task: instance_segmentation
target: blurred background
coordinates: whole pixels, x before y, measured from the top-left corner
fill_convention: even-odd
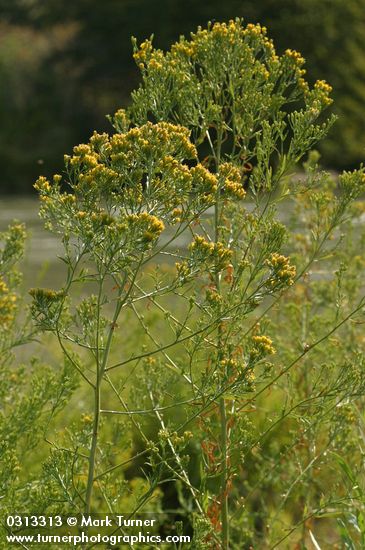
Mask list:
[[[224,0],[211,0],[207,2],[192,0],[77,0],[65,3],[58,0],[0,0],[0,194],[33,194],[32,185],[39,174],[49,175],[62,170],[63,154],[69,152],[74,144],[87,140],[94,129],[102,131],[111,129],[105,115],[127,105],[130,92],[138,83],[138,74],[132,58],[131,34],[141,41],[153,33],[155,46],[166,48],[182,34],[186,34],[210,20],[226,20],[239,16],[247,21],[267,26],[280,54],[288,47],[302,52],[307,61],[307,75],[310,81],[325,78],[334,88],[334,112],[340,117],[322,148],[322,164],[334,170],[353,167],[365,159],[365,0]]]

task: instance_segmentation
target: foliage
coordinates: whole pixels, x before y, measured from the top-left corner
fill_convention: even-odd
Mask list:
[[[0,505],[5,514],[17,511],[48,515],[88,513],[161,513],[160,533],[170,532],[178,519],[193,538],[191,548],[275,548],[342,545],[352,549],[364,544],[363,420],[365,387],[362,326],[364,322],[363,249],[365,233],[360,222],[365,210],[361,197],[365,186],[365,168],[343,173],[335,180],[318,167],[318,154],[312,150],[332,126],[335,117],[326,115],[331,87],[323,80],[307,83],[302,55],[290,48],[279,56],[264,27],[233,20],[200,28],[188,39],[182,37],[167,51],[154,47],[152,39],[134,43],[134,58],[143,76],[127,110],[119,109],[111,119],[115,131],[111,134],[94,132],[89,141],[74,147],[72,155],[65,155],[64,174],[36,181],[45,228],[61,239],[66,276],[61,289],[31,288],[32,325],[19,292],[20,278],[16,266],[23,254],[25,228],[16,222],[1,237],[0,263],[1,439]],[[49,363],[32,355],[45,355],[46,346],[53,351]],[[46,11],[34,12],[34,17],[46,17]],[[17,350],[29,346],[24,358]],[[304,173],[295,173],[302,161]]]
[[[0,478],[1,504],[3,513],[14,513],[14,510],[42,509],[42,503],[46,493],[45,486],[37,471],[27,472],[27,462],[42,441],[52,419],[66,404],[70,395],[76,386],[75,376],[67,363],[58,375],[35,359],[30,360],[28,364],[20,364],[16,354],[16,348],[29,344],[35,334],[28,317],[22,316],[23,301],[19,293],[20,275],[16,268],[16,264],[22,256],[25,237],[25,230],[23,224],[13,224],[1,237],[2,247],[0,253],[0,346],[1,354],[0,369],[2,382],[1,389],[1,407],[0,426],[1,442],[0,453],[2,466]]]
[[[66,374],[49,384],[40,408],[64,387],[70,395],[76,387],[70,372],[80,381],[85,411],[55,437],[50,455],[45,459],[41,479],[49,497],[40,504],[47,513],[120,512],[122,505],[132,516],[139,511],[172,511],[193,534],[192,548],[271,548],[334,539],[332,516],[338,520],[338,540],[359,540],[348,519],[362,526],[362,490],[337,483],[340,472],[355,480],[362,451],[358,438],[364,383],[361,331],[364,309],[361,281],[362,258],[353,252],[365,237],[355,230],[365,183],[364,168],[341,174],[337,184],[317,167],[316,153],[309,153],[302,178],[292,174],[298,163],[327,132],[335,119],[324,114],[331,88],[323,79],[310,86],[304,78],[303,57],[292,49],[278,56],[265,28],[236,20],[198,29],[189,40],[182,38],[166,52],[154,48],[150,39],[135,47],[134,57],[143,75],[128,111],[120,110],[112,118],[115,134],[93,134],[89,142],[75,147],[71,156],[65,155],[65,176],[40,177],[36,184],[45,226],[62,239],[67,276],[61,290],[32,288],[32,315],[38,329],[51,335],[64,356]],[[291,211],[295,210],[288,227],[280,221],[281,208]],[[127,476],[129,466],[133,469],[133,480]],[[323,271],[329,281],[317,276]]]

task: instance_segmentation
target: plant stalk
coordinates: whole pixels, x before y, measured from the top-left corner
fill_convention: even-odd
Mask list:
[[[85,502],[85,513],[86,515],[90,514],[92,493],[93,489],[96,455],[99,431],[100,415],[100,401],[101,393],[100,389],[101,383],[99,375],[94,393],[94,413],[93,430],[89,457],[89,461],[88,476],[86,493]]]
[[[228,495],[228,472],[229,460],[228,455],[227,424],[226,405],[224,395],[219,398],[219,405],[221,429],[220,433],[221,459],[221,467],[222,467],[220,484],[221,518],[221,544],[222,550],[229,550],[229,518]],[[216,243],[219,241],[220,206],[219,202],[221,190],[218,189],[214,210],[214,239]],[[219,172],[219,168],[221,156],[222,138],[222,129],[220,129],[217,138],[217,151],[215,156],[217,172]],[[218,359],[219,364],[220,351],[222,348],[222,329],[220,321],[219,323],[217,337]],[[221,273],[216,268],[215,281],[216,290],[220,295],[221,291]],[[216,368],[220,368],[218,363]]]
[[[91,508],[91,503],[93,488],[95,477],[95,472],[96,454],[98,442],[101,411],[101,385],[104,377],[113,337],[115,326],[121,310],[123,301],[119,300],[116,306],[112,322],[110,326],[107,340],[101,364],[97,364],[97,376],[94,394],[94,415],[93,430],[90,448],[87,486],[86,490],[85,507],[85,513],[89,515]]]
[[[222,530],[221,534],[222,548],[224,550],[228,550],[229,546],[229,520],[228,497],[228,489],[227,485],[228,477],[228,456],[227,433],[227,428],[226,405],[224,397],[222,397],[219,402],[221,426],[221,444],[222,460],[221,487],[221,522]]]

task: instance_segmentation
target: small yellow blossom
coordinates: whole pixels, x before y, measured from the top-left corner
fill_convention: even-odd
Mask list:
[[[221,165],[219,175],[223,180],[223,188],[231,197],[239,199],[243,199],[246,193],[243,187],[241,174],[239,169],[233,165],[229,163],[225,163]]]
[[[331,93],[332,89],[332,87],[324,80],[317,80],[314,86],[315,89],[321,90],[327,93],[327,94]]]
[[[153,48],[152,46],[152,42],[149,40],[145,40],[140,46],[138,50],[133,54],[133,56],[136,62],[144,62],[147,58],[151,52]]]
[[[40,176],[37,180],[35,184],[34,183],[34,188],[40,192],[41,193],[48,193],[51,191],[51,187],[49,181],[44,176]]]
[[[300,66],[304,64],[305,62],[305,60],[300,53],[296,51],[291,49],[287,49],[285,52],[285,56],[288,58],[293,60],[297,66]]]
[[[157,59],[152,58],[148,64],[148,68],[156,70],[161,70],[163,67],[161,63],[156,60]]]
[[[267,261],[266,259],[266,264],[272,269],[272,273],[267,283],[268,287],[273,287],[284,284],[289,285],[293,285],[296,272],[296,268],[290,264],[290,260],[286,257],[277,253],[273,253]]]
[[[271,355],[276,353],[272,340],[268,337],[263,335],[256,335],[252,337],[253,347],[251,351],[251,355],[255,357],[266,355]]]
[[[218,188],[218,182],[217,177],[208,170],[201,164],[199,164],[190,170],[193,177],[195,185],[203,191],[209,193],[215,193]]]
[[[196,235],[193,242],[189,245],[189,249],[196,255],[196,259],[199,259],[205,261],[210,261],[216,269],[221,270],[227,267],[230,263],[232,256],[232,250],[225,247],[223,243],[219,242],[211,242],[207,241],[203,236]]]

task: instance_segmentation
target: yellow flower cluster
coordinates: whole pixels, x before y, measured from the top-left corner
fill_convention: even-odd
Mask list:
[[[240,366],[242,370],[242,365],[236,360],[232,358],[227,358],[229,359],[222,359],[219,364],[222,369],[229,375],[236,373],[239,370]]]
[[[100,158],[98,153],[93,149],[91,145],[87,144],[81,144],[74,147],[73,150],[74,156],[64,155],[65,164],[66,163],[73,167],[81,167],[82,165],[86,168],[92,168],[98,165]]]
[[[113,120],[114,125],[119,132],[125,132],[129,129],[130,123],[129,117],[128,116],[125,110],[125,109],[120,108],[114,115]]]
[[[53,176],[53,185],[51,186],[48,180],[44,176],[39,177],[34,186],[40,194],[40,201],[43,203],[44,207],[50,207],[55,206],[56,199],[58,199],[59,204],[65,207],[72,207],[76,202],[76,198],[74,194],[68,193],[58,193],[59,184],[61,180],[61,176],[57,174]]]
[[[34,183],[34,188],[38,191],[43,194],[48,194],[51,190],[51,186],[48,180],[44,176],[40,176],[37,180],[35,184]]]
[[[137,63],[142,63],[146,61],[151,53],[153,48],[151,40],[148,39],[141,43],[138,50],[132,55]]]
[[[170,435],[170,439],[173,445],[176,446],[186,445],[189,441],[189,440],[193,438],[193,433],[189,431],[185,431],[181,436],[178,435],[176,431]]]
[[[315,89],[321,90],[328,94],[331,93],[332,89],[332,85],[331,87],[325,80],[317,80],[314,86]]]
[[[268,282],[268,286],[274,287],[281,284],[292,285],[296,274],[296,270],[295,266],[291,265],[289,258],[286,257],[277,253],[273,253],[267,261],[266,259],[266,264],[271,268],[273,272]]]
[[[183,214],[183,210],[180,208],[174,208],[171,214],[172,219],[173,223],[180,223],[182,218],[181,218]]]
[[[196,54],[197,48],[195,43],[193,42],[188,42],[184,39],[180,39],[180,42],[175,43],[171,48],[171,53],[173,57],[175,57],[181,55],[188,57],[192,57]]]
[[[267,55],[269,56],[269,60],[274,63],[277,64],[279,60],[279,56],[276,53],[276,51],[274,45],[273,40],[268,38],[266,35],[263,40],[263,44]]]
[[[225,22],[221,23],[217,22],[213,24],[212,29],[211,31],[213,36],[217,36],[224,37],[231,35],[237,31],[237,27],[234,21],[230,20],[228,24],[224,23]]]
[[[159,237],[159,236],[165,228],[164,223],[157,217],[146,212],[143,212],[139,214],[132,214],[127,217],[127,221],[131,227],[141,227],[143,231],[142,237],[145,241],[150,242],[154,240]]]
[[[203,259],[208,258],[216,260],[218,269],[223,269],[229,265],[232,257],[232,251],[224,246],[224,244],[220,242],[208,242],[204,237],[200,236],[194,236],[194,242],[190,244],[189,249],[194,252],[197,252]]]
[[[188,261],[184,261],[182,262],[176,262],[175,265],[177,273],[178,278],[179,278],[185,281],[188,280],[189,277],[191,273],[191,271],[187,262]]]
[[[83,156],[82,159],[83,163],[86,168],[93,168],[97,166],[98,165],[99,157],[96,153],[91,154]],[[77,167],[80,163],[79,162],[79,158],[74,156],[71,160],[71,165],[75,164]]]
[[[183,165],[178,161],[170,155],[165,155],[160,161],[157,166],[163,175],[167,175],[175,181],[182,181],[186,185],[190,184],[193,176],[193,172],[185,165]]]
[[[218,188],[218,182],[217,177],[208,170],[200,163],[191,169],[191,173],[194,179],[194,182],[198,189],[209,194],[213,194],[217,192]]]
[[[118,173],[114,170],[110,168],[103,164],[98,164],[90,170],[87,175],[89,177],[91,181],[95,179],[114,180],[118,178]],[[83,176],[84,175],[81,175],[81,180]]]
[[[227,22],[209,23],[206,29],[198,27],[197,33],[191,33],[191,39],[182,38],[172,46],[170,51],[153,50],[151,41],[144,42],[135,57],[137,62],[142,63],[145,70],[143,76],[144,84],[137,94],[140,100],[148,104],[151,112],[157,113],[166,96],[171,92],[171,86],[179,92],[183,113],[180,119],[191,124],[194,116],[194,125],[199,125],[198,116],[194,111],[196,102],[195,96],[203,95],[201,99],[206,102],[203,116],[209,126],[210,121],[215,122],[210,112],[213,102],[206,101],[205,76],[209,74],[209,78],[222,82],[222,75],[231,71],[237,76],[237,98],[247,86],[239,88],[240,80],[254,80],[253,89],[268,102],[272,90],[271,86],[280,80],[285,88],[295,83],[297,92],[307,95],[310,87],[304,78],[305,70],[301,68],[305,61],[300,53],[288,48],[282,57],[277,56],[273,42],[267,35],[267,28],[258,24],[249,24],[245,27],[242,20],[238,18]],[[177,116],[177,111],[171,110],[170,115]],[[221,113],[216,117],[221,119],[225,116]],[[323,104],[328,104],[329,99],[325,99]],[[190,110],[192,116],[187,116]],[[169,110],[168,105],[165,110]]]
[[[254,24],[250,23],[246,27],[244,34],[252,36],[265,36],[267,33],[267,29],[266,27],[262,27],[258,22],[258,24]]]
[[[243,199],[246,193],[243,187],[241,174],[239,169],[233,165],[229,163],[223,163],[220,168],[219,175],[223,180],[223,187],[225,192],[231,197],[239,199]]]
[[[108,133],[104,133],[100,134],[95,131],[94,132],[90,139],[90,144],[92,151],[97,151],[101,157],[107,157],[111,152],[111,147]]]
[[[114,220],[114,218],[105,212],[101,211],[99,212],[95,212],[91,213],[90,218],[91,222],[96,223],[94,224],[100,225],[109,226],[113,224]]]
[[[60,195],[60,203],[66,205],[71,205],[75,203],[76,201],[76,199],[75,195],[65,193]]]
[[[148,62],[148,67],[149,69],[160,70],[163,68],[163,64],[159,61],[155,58],[157,57],[152,57],[149,63]]]
[[[200,236],[195,236],[194,238],[194,242],[190,244],[190,249],[198,249],[203,251],[207,251],[208,253],[212,253],[214,250],[214,243],[212,242],[208,242],[204,237]]]
[[[259,24],[248,24],[244,29],[241,19],[237,18],[236,20],[231,20],[227,23],[223,22],[215,22],[213,25],[209,23],[207,29],[198,28],[197,32],[191,34],[192,38],[191,42],[181,41],[182,46],[175,45],[171,50],[185,52],[187,56],[196,57],[202,52],[206,52],[210,42],[216,44],[217,40],[220,42],[225,42],[231,46],[244,41],[262,41],[262,45],[268,46],[268,52],[272,47],[272,42],[266,37],[267,29]],[[275,50],[271,53],[275,56]]]
[[[10,292],[8,287],[4,280],[0,277],[0,324],[3,328],[7,328],[9,324],[13,321],[15,315],[16,305],[16,296],[14,293]]]
[[[326,81],[322,80],[317,80],[314,86],[314,95],[316,99],[313,103],[313,107],[316,108],[318,104],[318,110],[323,106],[329,106],[333,101],[329,96],[332,90],[332,88]]]
[[[94,133],[88,144],[81,144],[75,147],[73,157],[65,156],[65,161],[68,167],[75,172],[76,180],[74,188],[82,194],[99,189],[103,194],[107,189],[114,190],[122,186],[125,181],[130,183],[124,187],[124,199],[131,204],[141,203],[143,190],[142,182],[147,166],[153,166],[157,176],[149,181],[156,187],[160,187],[162,193],[165,183],[161,184],[160,174],[166,180],[174,181],[177,192],[181,190],[183,195],[190,190],[193,174],[186,165],[182,164],[182,160],[198,157],[196,149],[189,139],[190,131],[184,127],[164,122],[153,124],[149,122],[142,126],[133,128],[124,133],[118,133],[110,137],[106,134]],[[64,205],[75,202],[74,195],[62,195],[52,188],[46,178],[39,178],[35,186],[46,206],[55,206],[55,198]],[[205,182],[209,181],[208,172],[205,172]],[[176,200],[172,207],[176,206]]]
[[[91,146],[87,144],[80,144],[75,146],[74,145],[73,150],[74,154],[78,156],[85,156],[93,153]]]
[[[232,251],[224,246],[222,242],[209,242],[202,236],[195,235],[194,240],[188,247],[191,253],[189,261],[180,262],[175,264],[178,277],[186,281],[190,278],[193,273],[198,273],[203,266],[212,271],[221,271],[229,266],[232,255]],[[207,290],[206,299],[212,305],[217,305],[221,299],[214,289],[212,288]]]
[[[165,428],[164,429],[160,429],[158,433],[158,438],[159,436],[160,440],[165,441],[170,440],[173,445],[176,446],[186,445],[193,436],[193,433],[189,431],[185,431],[180,437],[176,431],[171,433]]]
[[[92,183],[94,179],[99,178],[107,179],[118,176],[115,172],[109,169],[104,163],[102,157],[105,159],[109,156],[112,150],[108,134],[105,133],[101,134],[94,132],[89,144],[82,144],[78,145],[73,148],[73,156],[65,155],[64,158],[66,165],[81,170],[80,179],[84,179],[84,183]]]
[[[57,301],[65,297],[63,291],[56,291],[52,289],[42,288],[34,288],[29,290],[29,294],[36,300],[40,302],[52,302]]]
[[[309,87],[308,83],[304,78],[300,77],[299,77],[298,81],[298,85],[301,90],[303,91],[304,95],[307,95],[309,91]]]
[[[258,356],[271,355],[276,353],[272,340],[268,337],[264,335],[256,335],[252,337],[253,346],[253,350],[252,348],[251,353],[256,359]]]
[[[294,61],[295,65],[299,66],[299,67],[305,63],[305,60],[300,53],[295,50],[289,49],[288,48],[285,52],[285,56],[290,59]]]
[[[75,234],[80,238],[93,239],[98,246],[116,245],[117,234],[124,235],[128,231],[135,237],[137,246],[156,240],[164,228],[164,222],[168,220],[173,223],[180,222],[187,200],[190,210],[211,203],[218,188],[218,178],[200,164],[191,168],[183,161],[197,157],[196,149],[189,139],[190,131],[184,127],[165,122],[155,124],[149,123],[112,135],[94,133],[89,143],[75,146],[72,157],[67,156],[68,180],[74,192],[68,193],[62,192],[59,185],[61,177],[56,175],[53,186],[45,177],[39,178],[35,185],[43,203],[41,213],[49,228]],[[147,213],[152,205],[158,218]],[[148,196],[149,205],[143,208],[143,200]]]
[[[18,251],[19,247],[22,248],[26,235],[25,225],[20,223],[21,224],[17,223],[17,224],[12,225],[9,227],[9,231],[7,239],[6,239],[8,244],[11,240],[11,246],[13,251]]]
[[[165,64],[165,57],[162,51],[158,49],[153,49],[152,42],[149,40],[145,40],[135,52],[133,56],[137,64],[142,71],[147,67],[152,71],[161,71]]]
[[[138,149],[147,154],[152,151],[152,146],[158,147],[160,155],[166,154],[166,149],[170,150],[174,149],[185,158],[196,158],[197,154],[196,147],[189,141],[190,132],[187,128],[169,123],[165,122],[154,124],[148,122],[140,127],[133,128],[124,134],[115,134],[111,139],[111,150],[112,148],[111,160],[116,159],[115,155],[119,153]]]

